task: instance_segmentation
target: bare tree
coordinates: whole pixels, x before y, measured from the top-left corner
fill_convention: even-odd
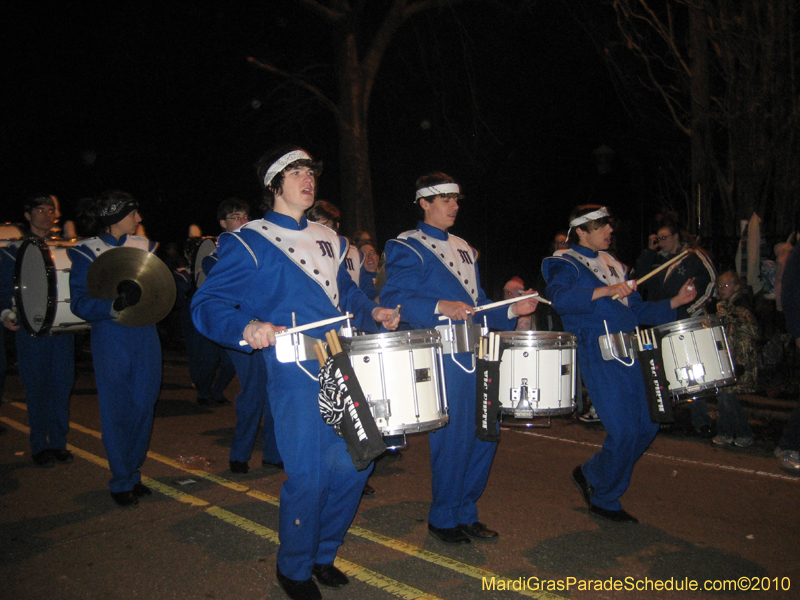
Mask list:
[[[287,79],[314,97],[335,116],[339,135],[342,205],[349,227],[374,231],[375,227],[367,125],[371,91],[380,65],[389,44],[397,30],[420,12],[434,8],[443,8],[457,3],[462,0],[391,0],[376,21],[374,6],[368,11],[368,0],[332,0],[326,4],[317,0],[291,0],[299,6],[306,9],[329,25],[333,38],[337,96],[333,99],[303,73],[286,71],[265,60],[249,58],[251,63],[272,74]]]
[[[796,3],[786,0],[762,0],[753,3],[728,0],[610,0],[605,3],[613,8],[620,41],[606,40],[605,55],[611,68],[625,81],[645,86],[659,95],[673,124],[690,138],[692,157],[691,224],[705,236],[724,227],[728,235],[735,235],[736,222],[757,212],[776,233],[786,232],[797,218],[800,194],[800,151],[797,133],[800,116],[796,41],[799,14]],[[631,55],[639,61],[633,65]]]

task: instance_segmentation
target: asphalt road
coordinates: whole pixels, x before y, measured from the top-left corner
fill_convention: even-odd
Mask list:
[[[426,434],[412,436],[401,458],[381,458],[370,481],[378,494],[363,500],[336,564],[351,576],[351,584],[342,590],[323,590],[324,598],[386,600],[390,599],[622,598],[674,599],[742,597],[741,591],[684,591],[687,585],[769,587],[768,591],[750,591],[754,598],[798,598],[800,586],[800,479],[782,471],[771,453],[774,443],[762,441],[747,450],[725,450],[693,437],[659,435],[639,464],[622,505],[641,520],[641,525],[614,525],[591,518],[569,478],[571,470],[595,452],[605,437],[601,426],[588,428],[571,418],[557,418],[548,429],[504,430],[487,489],[480,502],[481,520],[502,533],[499,543],[450,548],[428,536],[426,526],[430,494],[429,452]],[[0,597],[12,599],[279,599],[285,597],[274,579],[279,495],[284,473],[260,466],[261,454],[255,451],[248,475],[233,475],[227,468],[235,415],[233,406],[207,408],[196,405],[184,360],[168,352],[149,456],[141,472],[154,494],[133,508],[117,508],[107,491],[108,470],[102,445],[95,385],[89,360],[82,360],[71,406],[69,449],[75,453],[75,463],[47,469],[35,468],[30,458],[24,397],[17,376],[10,376],[0,418],[7,431],[0,436]],[[235,381],[227,395],[236,396]]]

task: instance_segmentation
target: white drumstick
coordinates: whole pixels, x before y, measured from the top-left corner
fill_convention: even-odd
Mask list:
[[[338,322],[348,319],[353,318],[352,314],[348,313],[348,314],[303,325],[276,332],[276,338],[297,333]],[[250,345],[244,340],[240,340],[239,346],[245,346]]]
[[[473,309],[474,313],[492,309],[502,306],[515,303],[528,298],[537,298],[539,302],[541,302],[550,305],[553,303],[542,297],[538,293],[530,294],[492,303],[480,306]],[[450,318],[442,314],[439,318],[440,321],[446,320]]]

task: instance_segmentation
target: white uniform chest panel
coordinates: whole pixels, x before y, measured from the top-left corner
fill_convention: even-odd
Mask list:
[[[597,279],[604,285],[615,285],[624,281],[625,274],[624,267],[609,254],[603,252],[599,252],[597,257],[587,257],[571,249],[556,252],[555,255],[567,255],[573,258],[588,268]],[[620,300],[627,306],[627,297]]]
[[[120,247],[131,247],[141,249],[150,252],[150,241],[146,238],[135,236],[129,236],[123,246],[114,246],[109,244],[100,238],[99,237],[90,239],[80,244],[88,248],[97,256],[98,256],[104,252]]]
[[[346,269],[354,282],[358,287],[360,278],[360,252],[355,248],[349,245],[344,261]]]
[[[465,240],[450,234],[447,240],[440,240],[429,236],[419,229],[399,235],[399,239],[413,238],[428,248],[456,279],[470,296],[475,304],[478,300],[478,287],[476,267],[474,260],[474,251]]]
[[[339,266],[342,261],[340,239],[336,234],[326,227],[310,222],[304,230],[286,229],[264,219],[248,223],[241,229],[250,229],[256,231],[268,240],[324,290],[335,307],[339,305],[339,294],[337,278]]]

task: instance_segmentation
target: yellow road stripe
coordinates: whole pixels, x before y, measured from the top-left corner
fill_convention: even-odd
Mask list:
[[[217,506],[213,506],[200,498],[181,492],[170,486],[143,476],[142,479],[144,484],[169,497],[196,507],[205,507],[203,511],[211,516],[249,533],[253,533],[264,539],[277,545],[279,544],[279,537],[276,531]],[[404,600],[442,600],[437,597],[390,578],[345,559],[337,558],[335,563],[343,572],[364,583]],[[105,459],[68,444],[68,449],[78,456],[94,464],[108,469],[108,464]],[[6,417],[0,417],[2,421],[24,433],[29,433],[29,428]],[[174,461],[170,461],[177,469],[192,472]]]

